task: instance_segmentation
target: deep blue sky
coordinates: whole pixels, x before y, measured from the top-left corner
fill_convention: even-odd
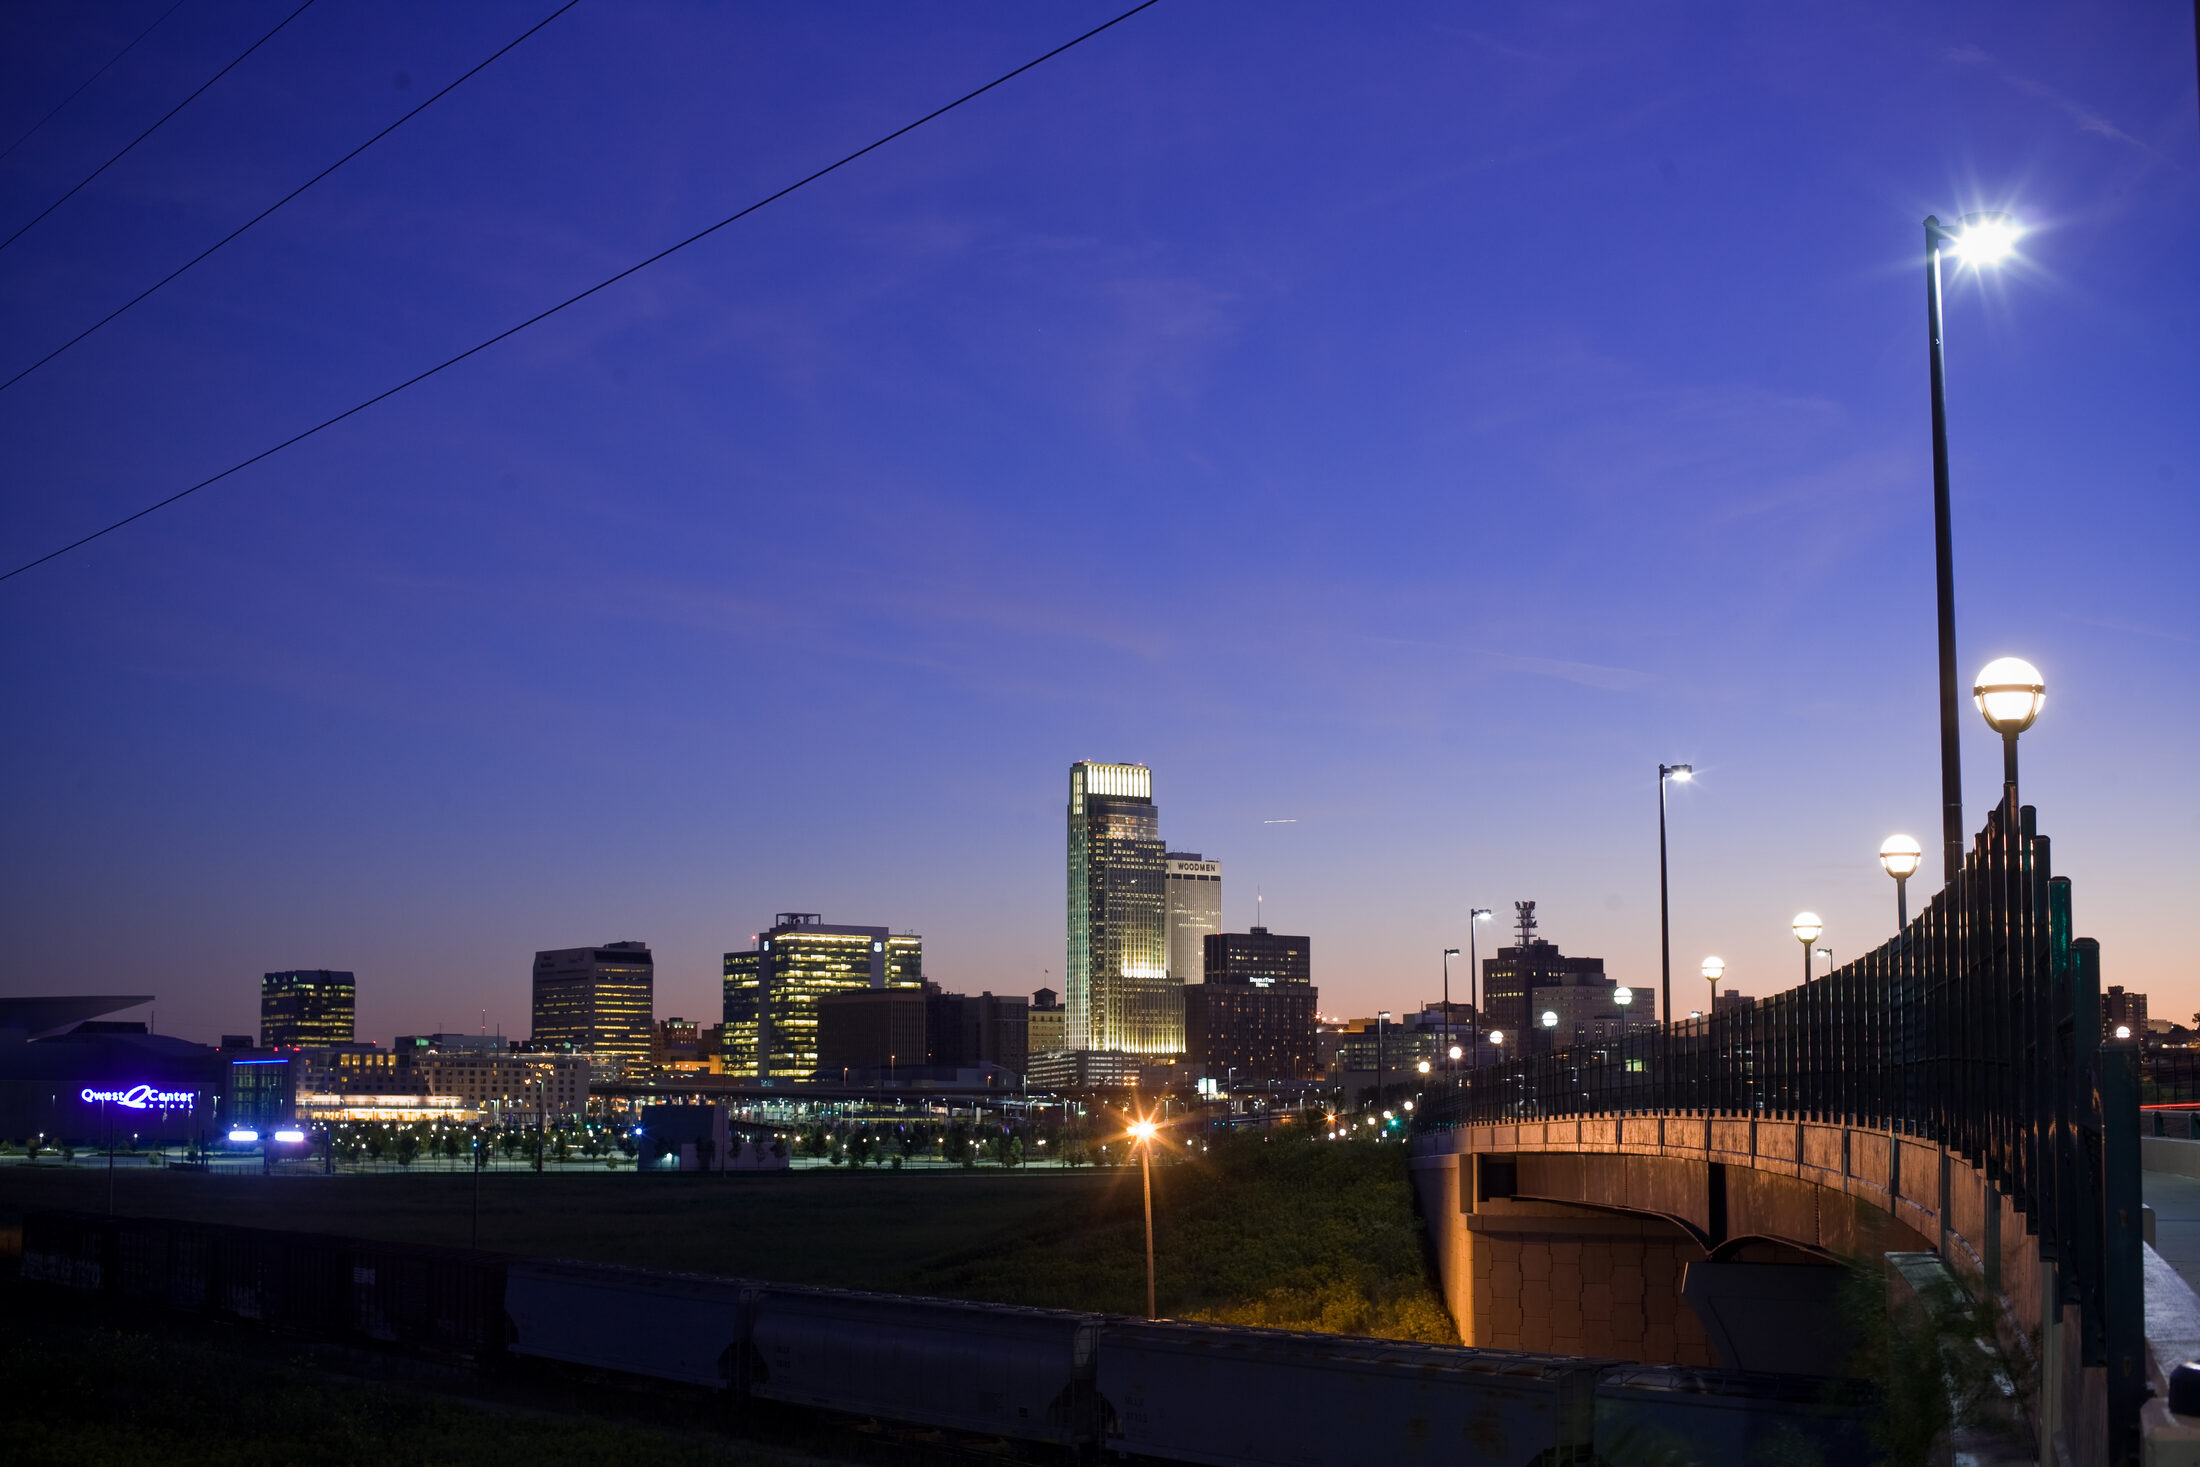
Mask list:
[[[1844,961],[1892,930],[1881,837],[1934,834],[1937,770],[1920,218],[2004,206],[2035,226],[2015,267],[1951,280],[1948,324],[1962,664],[2027,655],[2052,688],[2025,752],[2026,784],[2111,981],[2153,991],[2157,1014],[2200,1006],[2191,934],[2199,861],[2200,129],[2190,12],[2182,5],[1166,4],[495,351],[147,521],[0,587],[1,989],[157,992],[160,1029],[201,1037],[252,1026],[263,969],[354,968],[365,1035],[488,1022],[523,1033],[533,949],[637,937],[659,952],[659,1014],[716,1015],[718,957],[784,908],[922,931],[929,970],[950,987],[1025,992],[1062,972],[1065,770],[1078,757],[1150,762],[1169,843],[1223,860],[1227,919],[1310,933],[1325,1011],[1356,1014],[1430,997],[1468,906],[1539,900],[1546,936],[1648,982],[1657,963],[1655,764],[1691,759],[1704,778],[1673,803],[1675,961],[1684,1004],[1712,950],[1746,992],[1793,981],[1792,912],[1813,906]],[[212,472],[788,182],[1110,15],[1117,6],[584,4],[244,240],[0,399],[9,566]],[[13,371],[280,194],[551,8],[324,1],[0,257],[0,365]],[[0,166],[0,223],[11,231],[290,8],[193,0]],[[167,1],[0,12],[0,146],[37,120]],[[1965,710],[1970,823],[1996,795],[1997,749]]]

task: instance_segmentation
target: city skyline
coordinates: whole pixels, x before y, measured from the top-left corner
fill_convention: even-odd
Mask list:
[[[1308,933],[1324,947],[1323,1007],[1349,1016],[1432,998],[1470,910],[1535,897],[1551,930],[1638,988],[1657,977],[1656,767],[1692,762],[1696,783],[1669,791],[1675,1009],[1710,952],[1749,994],[1794,982],[1793,913],[1814,910],[1840,963],[1893,932],[1882,839],[1937,836],[1931,511],[1919,220],[2002,206],[2031,225],[2009,270],[1948,275],[1949,412],[1960,672],[2013,653],[2044,670],[2048,704],[2025,740],[2024,785],[2112,982],[2179,1018],[2200,1006],[2178,919],[2199,874],[2200,782],[2186,750],[2200,694],[2173,675],[2200,636],[2197,541],[2200,175],[2187,16],[2153,7],[1484,15],[1431,5],[1362,12],[1163,6],[423,389],[0,590],[0,668],[37,710],[0,731],[16,794],[0,877],[0,990],[155,993],[159,1028],[203,1038],[252,1029],[253,980],[303,963],[357,972],[360,1034],[527,1027],[526,954],[622,933],[651,943],[659,1013],[715,1014],[722,955],[778,907],[893,915],[922,931],[940,981],[975,993],[1062,989],[1059,769],[1089,751],[1166,771],[1169,829],[1230,872],[1222,925]],[[976,7],[945,20],[881,7],[827,36],[804,14],[582,6],[149,304],[0,396],[19,491],[0,510],[11,565],[219,468],[1048,49],[1105,14]],[[313,12],[0,256],[0,324],[22,367],[541,17],[487,7]],[[18,225],[273,21],[186,10],[4,162],[0,211]],[[0,16],[0,136],[15,138],[144,23],[121,5]],[[1995,737],[1964,707],[1965,828],[1976,831],[1998,790]]]

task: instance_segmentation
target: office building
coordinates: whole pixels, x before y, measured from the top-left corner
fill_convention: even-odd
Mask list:
[[[404,1091],[426,1103],[442,1097],[454,1098],[465,1111],[495,1124],[535,1125],[584,1118],[589,1094],[590,1056],[574,1053],[487,1052],[461,1049],[450,1051],[422,1051],[409,1056]]]
[[[325,970],[289,970],[264,974],[262,983],[260,1033],[260,1046],[349,1044],[354,1041],[355,981],[353,972]]]
[[[2111,985],[2101,997],[2103,1038],[2115,1039],[2119,1028],[2127,1028],[2131,1037],[2143,1037],[2148,1031],[2148,996],[2143,993],[2129,993],[2122,986]]]
[[[972,996],[942,993],[933,985],[927,989],[927,1030],[931,1064],[945,1068],[966,1069],[992,1064],[1016,1077],[1028,1071],[1028,1001],[1022,996],[997,996],[987,992]]]
[[[1198,852],[1169,852],[1165,859],[1166,892],[1169,930],[1169,974],[1179,986],[1199,983],[1204,975],[1205,937],[1221,931],[1221,882],[1219,862],[1205,860]]]
[[[1026,1021],[1028,1050],[1032,1056],[1060,1052],[1067,1048],[1065,1033],[1065,1013],[1056,990],[1042,988],[1033,993]]]
[[[1186,1060],[1212,1078],[1242,1084],[1248,1081],[1285,1081],[1310,1078],[1317,1073],[1314,1038],[1316,991],[1311,987],[1271,988],[1211,979],[1185,989]]]
[[[642,1065],[650,1060],[653,1011],[653,959],[646,942],[622,941],[599,946],[537,952],[533,968],[532,1041],[538,1047],[596,1055],[608,1062]]]
[[[1170,978],[1165,856],[1148,768],[1142,765],[1080,762],[1071,766],[1068,829],[1066,1037],[1072,1049],[1173,1056],[1183,1048],[1181,986]]]
[[[819,913],[782,912],[752,950],[724,955],[724,1019],[722,1068],[726,1074],[752,1076],[764,1083],[806,1081],[821,1070],[818,1005],[827,995],[869,989],[921,987],[922,939],[915,934],[892,935],[884,927],[825,925]]]
[[[1259,987],[1307,987],[1311,982],[1309,937],[1273,934],[1266,927],[1256,926],[1244,933],[1214,933],[1204,938],[1204,971],[1211,981]]]
[[[1081,1094],[1129,1089],[1137,1084],[1141,1071],[1141,1057],[1119,1051],[1087,1049],[1039,1055],[1032,1058],[1027,1075],[1028,1088],[1033,1092],[1052,1094]]]
[[[659,1022],[653,1027],[651,1061],[660,1073],[718,1073],[718,1044],[722,1026],[705,1026],[696,1021],[673,1017]]]
[[[818,1002],[818,1076],[828,1082],[852,1078],[856,1072],[880,1072],[887,1076],[912,1075],[930,1063],[927,1024],[929,997],[921,988],[863,989],[825,994]]]
[[[1548,1048],[1555,1040],[1540,1022],[1542,1013],[1562,1010],[1557,1045],[1573,1043],[1577,1029],[1587,1038],[1654,1023],[1656,994],[1646,986],[1632,988],[1627,1005],[1617,1003],[1618,983],[1605,975],[1603,958],[1565,957],[1554,944],[1538,936],[1534,901],[1516,901],[1516,942],[1483,961],[1481,1032],[1499,1031],[1507,1035],[1506,1053],[1518,1053],[1512,1045],[1526,1035],[1529,1049]],[[1486,1045],[1482,1058],[1486,1063],[1493,1055]],[[1566,989],[1583,989],[1588,991],[1568,995]]]

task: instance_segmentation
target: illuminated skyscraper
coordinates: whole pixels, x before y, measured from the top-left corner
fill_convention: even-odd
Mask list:
[[[645,942],[626,941],[585,948],[539,951],[534,958],[532,999],[533,1041],[537,1047],[558,1047],[629,1062],[647,1062],[651,1057],[653,1014],[653,958]]]
[[[1169,975],[1179,986],[1200,983],[1204,977],[1204,937],[1221,931],[1221,899],[1219,862],[1205,861],[1199,853],[1169,852],[1165,861],[1169,928]]]
[[[723,1068],[728,1075],[752,1076],[763,1082],[806,1080],[819,1070],[819,1002],[828,994],[866,989],[922,988],[922,939],[915,934],[890,934],[885,927],[825,925],[818,913],[777,913],[772,929],[758,936],[755,949],[724,955]]]
[[[263,974],[261,1003],[260,1042],[262,1046],[351,1044],[354,1039],[355,1003],[355,977],[351,971],[290,970]]]
[[[1079,762],[1071,767],[1068,815],[1068,891],[1067,1042],[1074,1048],[1144,1054],[1181,1054],[1184,1048],[1181,986],[1168,973],[1169,931],[1164,848],[1152,799],[1150,770],[1143,765]]]

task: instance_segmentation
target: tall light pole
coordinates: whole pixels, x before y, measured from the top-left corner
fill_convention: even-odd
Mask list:
[[[1479,968],[1477,948],[1477,924],[1492,919],[1491,909],[1470,909],[1470,1022],[1472,1039],[1468,1050],[1471,1066],[1479,1066],[1480,1019],[1479,996]]]
[[[1915,839],[1906,835],[1896,834],[1884,841],[1879,852],[1879,858],[1884,870],[1896,881],[1898,900],[1898,932],[1907,930],[1906,881],[1916,871],[1922,860],[1922,849]]]
[[[2022,659],[2004,656],[1989,663],[1976,678],[1973,691],[1977,707],[1991,728],[2002,737],[2004,745],[2004,784],[2013,790],[2018,783],[2017,742],[2019,735],[2033,725],[2044,703],[2044,684],[2037,668]]]
[[[1377,1047],[1378,1069],[1378,1093],[1376,1099],[1376,1110],[1381,1111],[1387,1089],[1387,1068],[1383,1042],[1384,1036],[1384,1028],[1391,1016],[1390,1011],[1378,1011]]]
[[[1668,1053],[1672,1008],[1670,977],[1670,938],[1667,859],[1666,789],[1669,780],[1692,781],[1692,765],[1682,764],[1669,766],[1661,763],[1659,769],[1660,912],[1661,916],[1661,988],[1659,1004],[1660,1037],[1659,1048],[1660,1079],[1659,1084],[1661,1096],[1666,1082],[1664,1074]]]
[[[1710,983],[1712,996],[1710,1012],[1716,1012],[1717,985],[1724,975],[1725,965],[1721,957],[1711,956],[1704,959],[1701,970],[1703,977]]]
[[[1147,1297],[1147,1319],[1157,1319],[1156,1299],[1152,1197],[1151,1191],[1150,1150],[1158,1129],[1154,1122],[1142,1118],[1129,1127],[1128,1133],[1141,1157],[1144,1192],[1145,1251]]]
[[[1444,1057],[1448,1068],[1452,1065],[1450,1028],[1451,1016],[1451,1003],[1449,997],[1448,966],[1449,958],[1460,953],[1457,948],[1445,948],[1443,952],[1443,1003],[1444,1007],[1443,1038]]]
[[[1958,674],[1956,668],[1952,542],[1946,412],[1941,263],[1943,253],[1979,267],[1995,263],[2008,256],[2022,230],[2007,216],[1995,213],[1965,215],[1953,230],[1931,215],[1925,219],[1929,365],[1934,482],[1935,551],[1945,881],[1952,886],[1962,866],[1964,838],[1960,774]]]
[[[1804,961],[1803,977],[1806,986],[1811,982],[1814,972],[1811,948],[1823,931],[1823,923],[1816,913],[1805,911],[1795,917],[1791,929],[1798,941],[1802,944]]]

